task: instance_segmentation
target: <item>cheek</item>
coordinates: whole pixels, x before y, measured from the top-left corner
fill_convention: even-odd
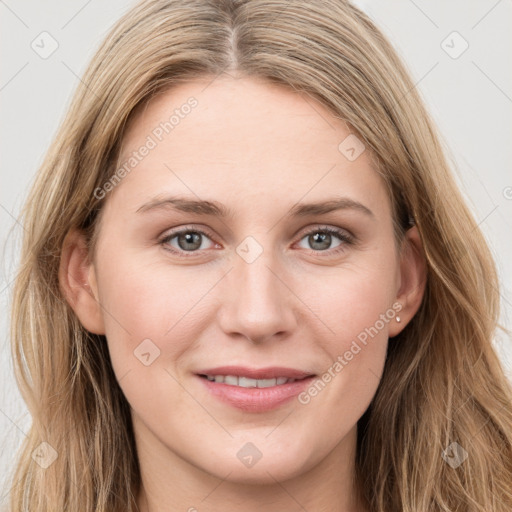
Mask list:
[[[192,266],[176,268],[138,261],[136,265],[129,258],[104,265],[99,281],[108,346],[113,369],[122,390],[132,408],[148,421],[162,422],[172,431],[168,416],[169,411],[180,411],[191,421],[205,422],[204,418],[189,394],[183,392],[182,373],[187,371],[186,358],[208,323],[212,321],[206,306],[207,302],[204,298],[220,278],[210,270],[202,273]],[[172,422],[172,428],[178,427]]]
[[[366,264],[338,269],[322,279],[315,279],[315,276],[307,277],[299,289],[298,293],[317,315],[318,319],[322,322],[329,344],[325,347],[332,356],[337,356],[340,352],[348,349],[352,340],[357,339],[364,340],[365,334],[370,328],[376,339],[387,339],[389,323],[394,316],[392,305],[396,296],[395,284],[396,280],[396,269],[392,258],[382,258],[381,262],[374,261]],[[379,333],[375,334],[373,330],[375,324]],[[380,319],[387,314],[384,322]]]
[[[219,277],[206,270],[202,272],[193,266],[174,268],[160,264],[149,263],[127,257],[108,262],[102,266],[98,281],[106,332],[114,368],[117,375],[121,375],[133,367],[139,368],[140,351],[145,354],[150,353],[150,359],[154,359],[158,366],[166,366],[179,358],[182,352],[189,348],[190,341],[208,320],[205,304],[201,300],[214,286]]]
[[[318,341],[327,357],[325,366],[319,377],[298,400],[304,405],[314,407],[320,417],[326,418],[331,428],[343,432],[361,416],[370,403],[378,387],[385,362],[388,340],[388,329],[396,314],[392,306],[395,299],[395,285],[396,270],[390,257],[388,264],[381,263],[358,268],[346,269],[330,276],[321,291],[317,285],[315,294],[310,292],[305,302],[314,304],[313,308],[324,326],[322,330],[324,336],[317,336]],[[305,298],[307,293],[305,287],[302,292]]]

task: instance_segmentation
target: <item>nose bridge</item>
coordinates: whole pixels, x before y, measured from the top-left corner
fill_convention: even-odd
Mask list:
[[[222,327],[226,333],[238,333],[254,341],[261,341],[279,333],[285,333],[293,328],[295,321],[288,289],[275,274],[279,274],[279,263],[274,256],[275,252],[270,248],[263,249],[263,246],[251,237],[247,237],[237,248],[234,258],[233,270],[229,273],[226,285],[229,290],[230,299],[224,303],[221,319]]]

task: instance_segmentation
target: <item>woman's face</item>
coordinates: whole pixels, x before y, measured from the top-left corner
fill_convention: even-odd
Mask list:
[[[384,365],[388,336],[395,336],[407,320],[406,283],[394,239],[390,205],[383,182],[372,168],[369,155],[342,122],[311,98],[259,80],[222,78],[182,84],[154,98],[134,119],[124,140],[118,167],[130,162],[118,183],[107,184],[97,248],[87,277],[99,302],[96,320],[89,320],[90,330],[106,334],[114,370],[131,408],[140,456],[150,453],[232,480],[257,482],[280,481],[308,471],[328,457],[352,457],[357,423],[375,394]],[[206,373],[249,377],[219,383],[198,375]],[[291,376],[293,370],[312,378],[283,384],[270,378]],[[396,310],[403,306],[401,324],[396,322]],[[254,382],[250,377],[259,376],[267,379]],[[229,365],[237,368],[214,370]]]

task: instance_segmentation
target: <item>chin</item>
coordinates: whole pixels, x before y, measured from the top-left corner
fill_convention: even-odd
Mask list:
[[[219,459],[212,459],[206,468],[204,464],[205,460],[201,460],[203,470],[220,478],[230,482],[241,484],[261,485],[274,484],[278,481],[285,481],[289,479],[294,478],[314,467],[314,462],[305,460],[303,452],[297,453],[290,453],[278,455],[270,453],[265,453],[257,460],[243,462],[244,454],[239,457],[235,453],[233,458],[228,459],[224,456],[219,455]]]

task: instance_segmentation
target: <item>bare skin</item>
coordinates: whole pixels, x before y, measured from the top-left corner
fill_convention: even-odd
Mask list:
[[[193,96],[199,103],[105,197],[96,252],[88,258],[82,233],[71,232],[65,242],[60,279],[68,300],[86,329],[106,336],[116,376],[131,407],[143,487],[137,499],[142,512],[235,510],[239,512],[282,511],[364,512],[366,508],[353,486],[357,423],[374,396],[382,373],[387,347],[416,313],[424,291],[425,263],[416,227],[408,231],[401,252],[395,247],[390,202],[380,176],[373,170],[367,150],[351,162],[337,148],[350,133],[346,125],[310,98],[260,80],[222,76],[179,85],[154,98],[133,120],[125,137],[120,162],[143,145],[156,126]],[[322,376],[331,368],[331,381],[305,404],[295,398],[274,410],[255,413],[240,410],[213,397],[195,371],[228,364],[259,368],[282,365]],[[180,211],[168,206],[138,210],[152,201],[171,196],[220,202],[234,213],[232,217]],[[337,372],[332,372],[333,363],[350,349],[354,340],[398,302],[400,322],[393,317]],[[346,207],[331,212],[289,216],[296,203],[314,203],[345,197],[366,207]],[[148,338],[160,354],[147,367],[133,353]],[[250,468],[236,455],[248,442],[257,447],[262,457]],[[262,253],[250,263],[236,251],[241,246]],[[338,231],[326,234],[325,226]]]

